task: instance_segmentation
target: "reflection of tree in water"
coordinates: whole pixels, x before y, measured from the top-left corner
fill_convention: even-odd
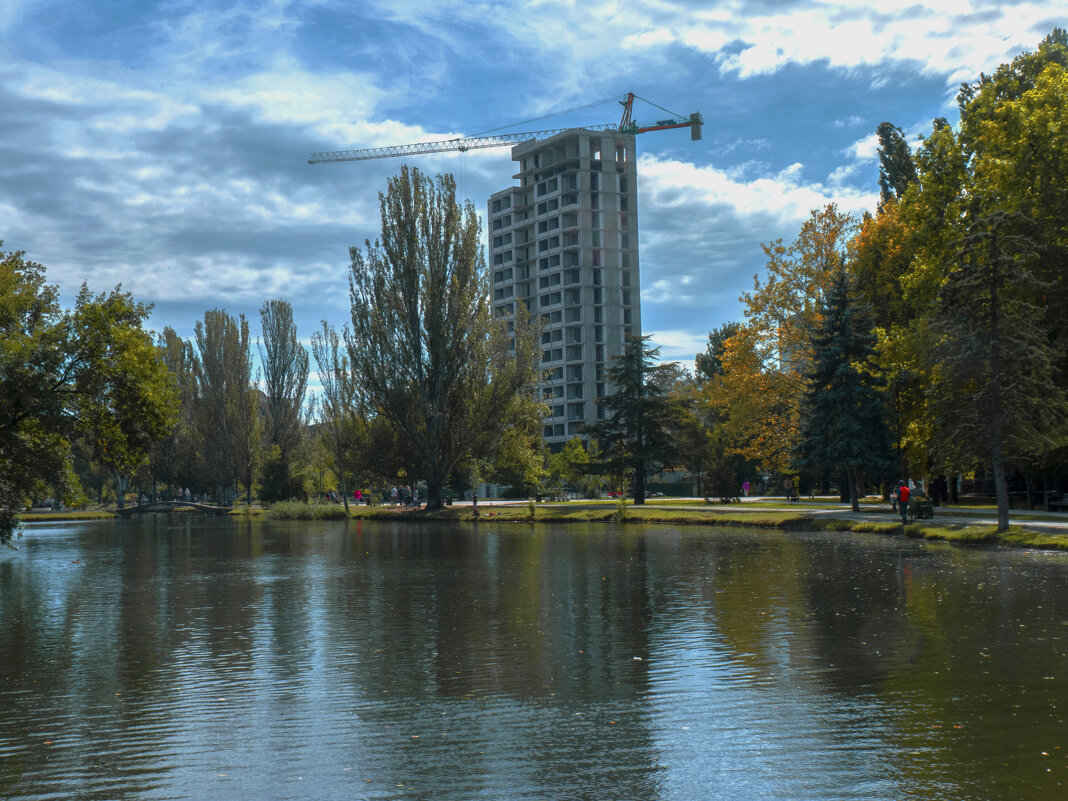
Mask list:
[[[1059,678],[1068,657],[1063,646],[1063,620],[1068,619],[1068,601],[1063,590],[1064,565],[1037,563],[1025,555],[905,543],[851,542],[831,535],[772,536],[762,547],[726,549],[714,556],[714,580],[709,583],[708,602],[714,610],[716,633],[757,676],[778,669],[799,693],[831,693],[837,707],[865,715],[867,735],[885,739],[895,781],[910,798],[1004,797],[1041,799],[1058,797],[1068,768],[1062,745],[1068,699]]]
[[[681,764],[702,775],[774,768],[747,785],[761,791],[844,773],[876,780],[906,798],[1057,798],[1066,766],[1058,738],[1064,729],[1064,562],[1059,558],[846,536],[642,527],[472,530],[364,524],[206,523],[163,519],[95,526],[56,545],[34,538],[34,560],[0,560],[0,743],[27,743],[6,751],[0,794],[10,798],[75,786],[84,797],[217,796],[216,774],[230,770],[244,793],[271,797],[276,781],[292,774],[331,776],[350,765],[336,789],[389,797],[654,798],[677,790]],[[704,727],[701,753],[664,730],[681,716]],[[783,750],[744,761],[745,735]],[[61,735],[54,749],[27,742],[41,732]],[[797,749],[819,762],[793,769],[789,755]],[[715,732],[717,721],[742,735]],[[796,739],[809,730],[819,743]]]
[[[573,531],[567,536],[552,536],[539,529],[527,535],[463,532],[428,527],[417,533],[407,529],[364,538],[364,547],[371,558],[344,578],[337,613],[360,631],[354,637],[366,647],[348,678],[363,698],[359,712],[364,723],[384,733],[374,770],[379,776],[409,777],[412,785],[437,797],[468,797],[480,787],[494,787],[499,796],[537,790],[539,798],[653,797],[656,768],[645,709],[648,612],[643,539]]]

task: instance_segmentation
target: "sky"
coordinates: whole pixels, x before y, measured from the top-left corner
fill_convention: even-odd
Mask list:
[[[633,116],[641,123],[699,111],[705,120],[704,139],[693,143],[686,128],[638,136],[639,235],[643,329],[664,357],[691,365],[711,329],[744,316],[740,297],[764,271],[763,243],[792,240],[811,211],[832,203],[858,216],[878,202],[877,126],[885,119],[899,126],[914,144],[940,115],[957,122],[955,96],[959,86],[1036,45],[1066,18],[1061,2],[998,0],[500,0],[496,2],[337,0],[286,2],[0,0],[0,240],[43,265],[69,304],[83,281],[96,292],[121,287],[154,306],[148,326],[189,337],[207,309],[219,307],[248,317],[253,336],[259,335],[259,308],[266,299],[288,298],[304,341],[325,321],[340,328],[348,319],[349,247],[377,237],[380,227],[378,196],[404,159],[308,165],[311,152],[417,142],[509,127],[515,131],[619,122],[618,98],[631,91],[661,107],[636,102]],[[426,173],[453,172],[460,192],[484,216],[487,196],[516,182],[507,147],[407,158]],[[607,99],[606,103],[546,120],[539,117]]]

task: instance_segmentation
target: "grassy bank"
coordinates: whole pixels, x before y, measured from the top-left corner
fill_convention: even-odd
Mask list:
[[[903,534],[902,526],[896,519],[883,521],[853,520],[846,517],[807,514],[803,509],[787,511],[719,506],[688,509],[659,509],[654,505],[637,506],[627,505],[623,511],[622,522],[633,524],[705,525],[848,532],[887,535]],[[575,523],[580,522],[619,522],[621,509],[617,503],[593,504],[548,504],[483,507],[476,518],[469,507],[449,508],[430,513],[399,513],[403,517],[417,520]],[[946,541],[961,544],[985,544],[1068,551],[1068,535],[1047,534],[1016,526],[999,534],[994,526],[955,526],[915,521],[904,527],[904,534],[911,538]],[[397,517],[398,513],[387,508],[381,512],[361,515]]]
[[[1068,551],[1068,535],[1046,534],[1017,525],[999,534],[994,526],[948,525],[925,521],[911,523],[903,528],[896,518],[883,521],[851,519],[846,511],[839,515],[816,514],[814,508],[801,508],[787,510],[762,508],[758,505],[689,505],[684,508],[667,508],[656,503],[639,506],[611,501],[589,501],[562,503],[523,503],[483,506],[475,510],[468,506],[450,506],[433,512],[417,511],[391,506],[350,506],[347,518],[398,521],[409,523],[438,522],[467,523],[607,523],[726,526],[848,532],[883,535],[904,535],[914,538],[964,544],[997,545]],[[239,507],[230,514],[241,517],[264,517],[275,520],[345,520],[347,512],[342,505],[281,502],[265,510],[258,507]],[[109,512],[64,512],[25,515],[26,521],[107,518],[113,515]]]
[[[72,520],[115,519],[114,512],[102,510],[71,510],[58,512],[28,512],[20,514],[23,522],[40,522]]]

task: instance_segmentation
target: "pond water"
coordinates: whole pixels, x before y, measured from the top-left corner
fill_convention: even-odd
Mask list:
[[[897,538],[668,527],[403,526],[394,524],[253,522],[179,517],[29,527],[18,552],[0,552],[0,797],[10,799],[761,799],[1065,799],[1068,792],[1068,555],[926,544]]]

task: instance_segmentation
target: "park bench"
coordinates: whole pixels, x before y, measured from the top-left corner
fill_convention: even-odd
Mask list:
[[[1063,511],[1068,509],[1068,492],[1058,501],[1050,501],[1048,505],[1049,507],[1049,511]]]

